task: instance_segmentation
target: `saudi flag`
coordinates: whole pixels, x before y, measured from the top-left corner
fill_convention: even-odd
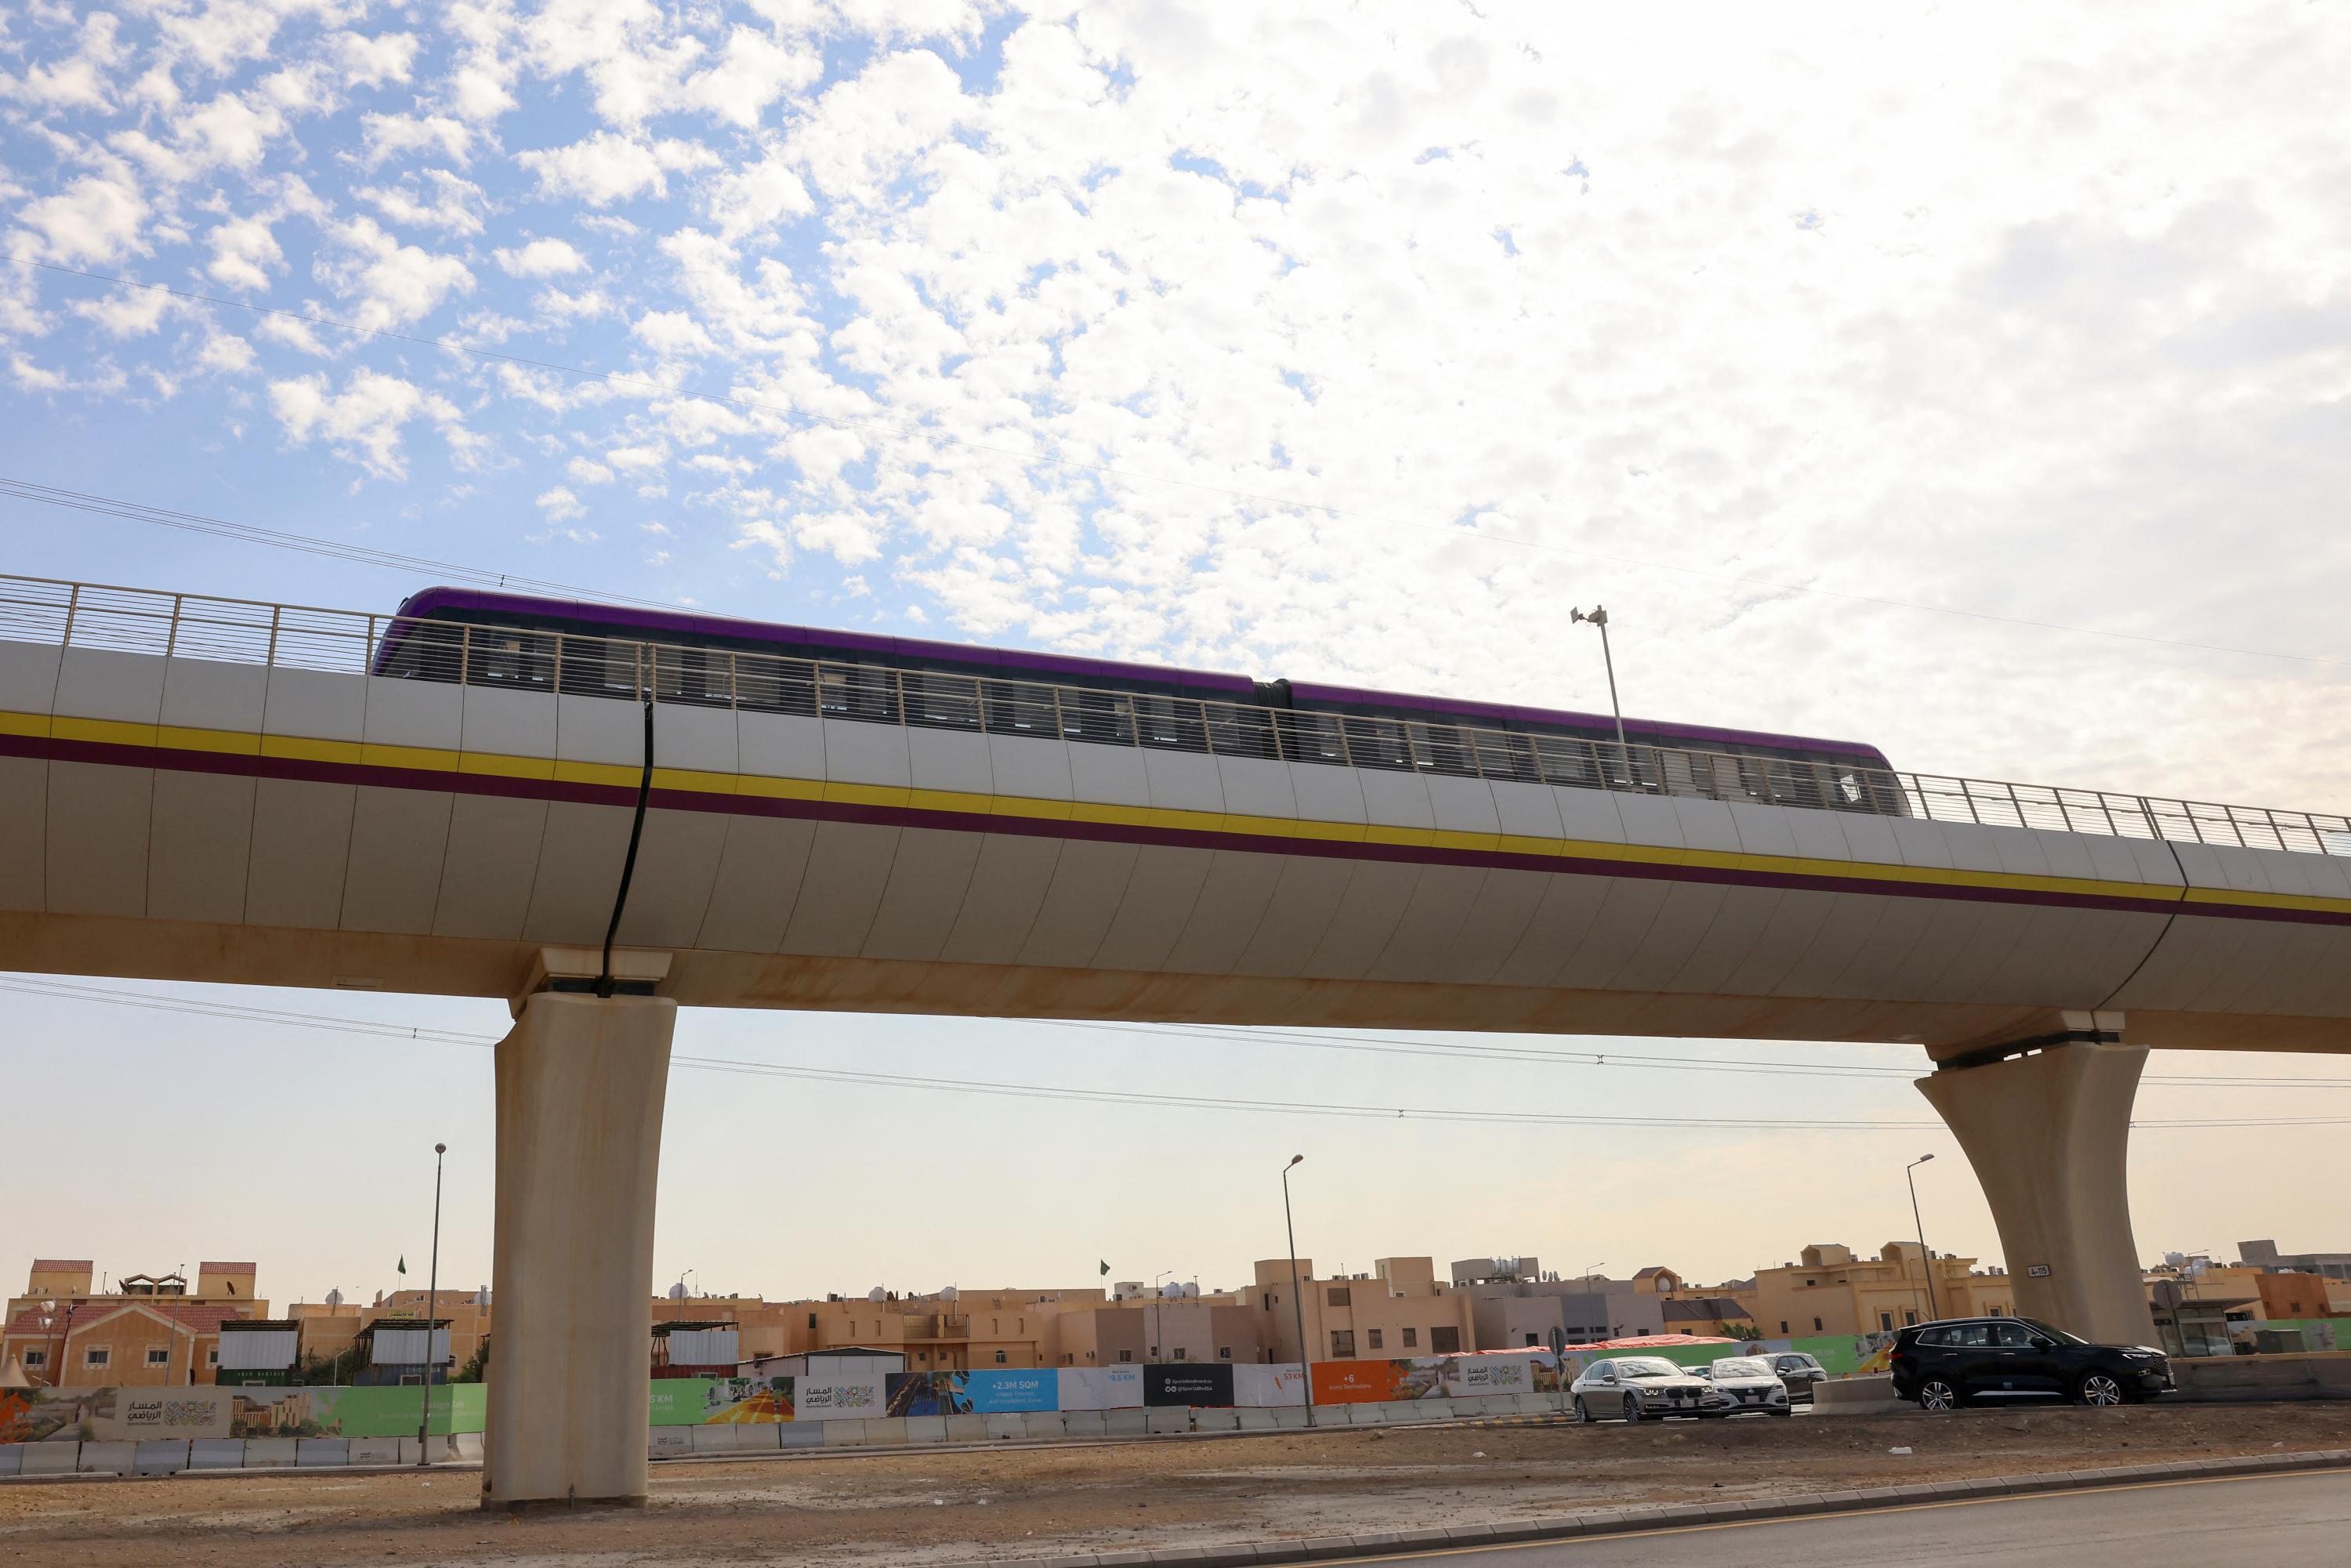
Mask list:
[[[1105,1260],[1099,1262],[1099,1271],[1102,1276],[1106,1276],[1110,1271],[1110,1266]]]
[[[396,1271],[404,1277],[406,1271],[404,1259],[404,1255],[401,1255],[396,1266]]]

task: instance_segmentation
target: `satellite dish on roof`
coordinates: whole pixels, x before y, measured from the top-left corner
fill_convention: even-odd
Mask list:
[[[959,1293],[957,1288],[952,1285],[948,1285],[942,1288],[938,1294],[941,1301],[950,1302],[959,1300]]]
[[[686,1295],[686,1290],[682,1281],[669,1287],[667,1293],[670,1300],[684,1300]]]
[[[870,1301],[878,1303],[886,1301],[886,1290],[883,1287],[878,1285],[868,1291],[866,1299]]]
[[[342,1292],[338,1289],[330,1289],[325,1299],[325,1302],[330,1309],[338,1308],[342,1304],[344,1298]]]
[[[1201,1293],[1199,1285],[1195,1281],[1185,1283],[1182,1287],[1182,1293],[1186,1299],[1196,1299]]]

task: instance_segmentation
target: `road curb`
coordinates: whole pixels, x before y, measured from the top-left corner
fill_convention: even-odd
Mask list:
[[[1347,1536],[1036,1558],[972,1560],[945,1568],[1124,1568],[1182,1563],[1189,1568],[1232,1568],[1402,1555],[1429,1551],[1619,1535],[1709,1525],[1864,1512],[1896,1506],[2074,1491],[2182,1479],[2253,1476],[2351,1468],[2351,1448],[2123,1466],[2077,1472],[2054,1472],[1911,1484],[1700,1504],[1640,1505],[1491,1524]]]

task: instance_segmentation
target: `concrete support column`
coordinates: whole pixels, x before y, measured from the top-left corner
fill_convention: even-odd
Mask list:
[[[664,998],[547,992],[530,994],[496,1053],[496,1175],[492,1347],[488,1364],[482,1496],[486,1510],[568,1503],[643,1504],[647,1488],[649,1332],[656,1176],[675,1004]]]
[[[2130,1223],[2126,1182],[2126,1146],[2133,1101],[2147,1050],[2106,1043],[2055,1043],[2032,1055],[1939,1071],[1917,1082],[1967,1152],[1993,1215],[2014,1287],[2016,1311],[2099,1343],[2136,1345],[2157,1343]]]

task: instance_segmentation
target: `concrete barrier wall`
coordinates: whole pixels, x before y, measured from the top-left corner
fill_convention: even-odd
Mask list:
[[[138,1444],[134,1441],[80,1442],[76,1468],[81,1474],[130,1474],[135,1472]]]
[[[1891,1373],[1865,1375],[1830,1379],[1814,1385],[1813,1396],[1815,1413],[1822,1415],[1882,1415],[1914,1407],[1894,1396]]]
[[[135,1472],[141,1475],[159,1475],[178,1473],[189,1468],[191,1443],[185,1439],[162,1439],[138,1442]]]
[[[2281,1400],[2351,1400],[2351,1353],[2335,1352],[2175,1359],[2170,1364],[2179,1390],[2175,1397],[2182,1401],[2223,1403]]]

